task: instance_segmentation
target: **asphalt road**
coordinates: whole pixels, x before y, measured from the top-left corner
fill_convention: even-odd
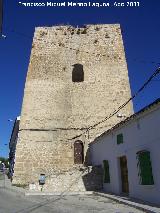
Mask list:
[[[11,191],[7,189],[0,188],[0,213],[139,213],[143,211],[141,211],[128,206],[127,205],[119,204],[116,202],[109,199],[98,196],[92,195],[67,196],[62,197],[58,196],[26,196],[26,197],[16,192],[16,193]]]

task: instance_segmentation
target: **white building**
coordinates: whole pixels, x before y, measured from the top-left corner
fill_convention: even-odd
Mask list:
[[[132,197],[144,200],[156,204],[160,204],[160,98],[153,103],[118,124],[111,129],[107,131],[97,138],[90,146],[91,160],[93,165],[103,165],[104,171],[103,187],[106,192],[118,194],[125,193]]]

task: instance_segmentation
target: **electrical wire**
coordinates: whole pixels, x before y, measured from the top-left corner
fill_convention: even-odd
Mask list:
[[[108,116],[103,119],[97,123],[87,128],[86,128],[85,132],[82,133],[76,136],[66,140],[72,140],[77,138],[83,135],[83,134],[88,132],[89,134],[89,130],[93,129],[94,128],[100,124],[106,121],[111,118],[116,114],[122,109],[131,101],[147,86],[154,77],[160,73],[160,68],[158,68],[149,78],[137,92],[130,98],[124,103],[116,110]],[[17,34],[24,37],[31,39],[33,39],[33,37],[16,31],[14,30],[9,30],[9,31]],[[65,46],[62,47],[70,50],[74,50],[77,51],[77,49]],[[90,52],[88,51],[83,51],[79,50],[79,52],[85,52],[90,54]],[[38,40],[42,41],[43,40],[44,42],[44,39],[35,39],[34,37],[34,40]],[[158,63],[153,61],[149,62],[151,63],[154,64],[152,63],[160,64],[160,63]],[[140,62],[147,63],[143,60],[140,60]],[[57,43],[53,43],[51,44],[57,45]],[[137,61],[137,59],[132,59],[135,61]],[[91,53],[94,54],[98,54],[96,53]],[[106,55],[101,55],[104,56]]]
[[[123,104],[116,110],[113,113],[106,117],[102,120],[95,124],[89,127],[88,127],[86,131],[72,138],[71,138],[67,140],[72,140],[77,138],[81,136],[86,133],[90,130],[102,123],[103,123],[112,117],[116,114],[122,109],[132,100],[141,92],[145,89],[146,86],[150,83],[152,79],[160,73],[160,66],[148,79],[136,93]]]
[[[30,40],[37,41],[35,40],[40,41],[44,41],[44,39],[39,39],[34,37],[30,35],[24,34],[26,33],[19,32],[13,29],[7,28],[6,29],[6,30],[12,33],[14,33],[18,35],[26,38]],[[126,56],[126,60],[131,60],[135,62],[147,64],[149,63],[151,64],[155,64],[159,66],[160,64],[160,62],[152,61],[148,61],[140,59],[135,59],[137,58],[131,59],[127,57]],[[92,52],[81,50],[67,46],[63,46],[63,48],[76,51],[78,50],[78,52],[83,52],[84,54],[84,52],[88,54],[92,54],[90,53]],[[96,55],[100,53],[93,52],[92,55]],[[57,42],[58,43],[54,42],[54,44],[52,41],[52,44],[56,45],[59,43]],[[108,56],[105,54],[101,54],[101,56]]]

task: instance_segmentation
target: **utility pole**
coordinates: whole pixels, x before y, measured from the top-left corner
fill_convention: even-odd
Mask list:
[[[6,38],[5,34],[4,36],[3,33],[3,0],[0,0],[0,38]]]
[[[3,20],[3,0],[0,0],[0,34],[2,38],[2,32],[3,28],[2,30]]]

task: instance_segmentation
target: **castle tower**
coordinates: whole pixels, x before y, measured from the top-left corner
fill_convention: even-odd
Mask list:
[[[19,136],[17,147],[15,163],[15,170],[13,182],[23,184],[34,182],[38,178],[41,173],[47,174],[58,171],[68,171],[75,165],[84,163],[86,159],[86,154],[88,143],[92,142],[96,137],[119,122],[121,120],[115,116],[87,131],[88,127],[92,126],[114,112],[121,105],[127,101],[131,96],[126,62],[120,27],[120,25],[116,24],[114,25],[88,25],[83,28],[76,28],[69,26],[39,27],[35,30],[28,72],[25,86],[23,103],[21,116]],[[132,104],[131,102],[119,112],[128,116],[132,114]]]

